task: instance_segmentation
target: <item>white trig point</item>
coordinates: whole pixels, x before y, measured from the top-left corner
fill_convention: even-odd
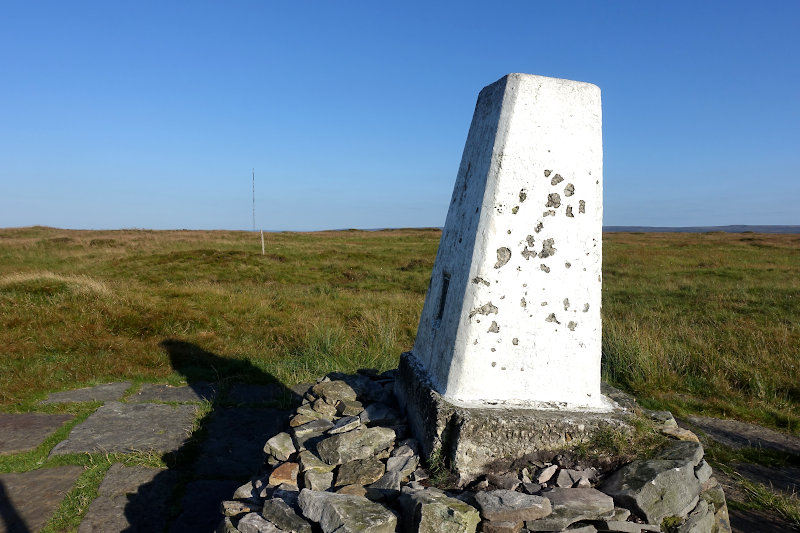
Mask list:
[[[394,391],[406,412],[410,428],[427,458],[440,451],[464,482],[493,469],[498,460],[514,460],[543,450],[560,450],[586,442],[602,431],[625,432],[630,430],[630,411],[601,394],[601,312],[602,152],[600,89],[592,84],[523,74],[510,74],[482,90],[475,109],[412,352],[402,354]]]
[[[601,333],[602,138],[600,89],[592,84],[525,74],[510,74],[481,90],[469,131],[412,353],[427,373],[434,388],[446,400],[457,405],[576,408],[603,411],[607,406],[600,392]]]

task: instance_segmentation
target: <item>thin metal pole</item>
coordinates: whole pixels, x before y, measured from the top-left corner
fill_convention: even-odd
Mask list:
[[[254,233],[256,231],[255,212],[255,190],[254,173],[254,169],[253,167],[252,176],[252,211],[253,225],[253,229]]]

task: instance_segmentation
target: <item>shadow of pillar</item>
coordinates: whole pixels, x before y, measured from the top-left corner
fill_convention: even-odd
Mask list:
[[[191,437],[179,450],[164,455],[163,460],[169,467],[129,496],[124,515],[130,525],[125,531],[152,531],[163,529],[173,532],[194,532],[213,531],[221,519],[218,509],[221,501],[230,498],[234,490],[258,471],[264,459],[263,445],[271,436],[284,429],[288,418],[288,408],[299,396],[278,382],[273,376],[245,360],[220,356],[185,341],[169,339],[159,344],[167,353],[173,367],[200,396],[207,391],[208,383],[215,382],[218,389],[211,408],[196,425]],[[152,507],[152,495],[171,491],[176,486],[182,500],[173,499],[173,508],[165,511],[164,520],[156,524],[147,509]],[[279,408],[244,407],[240,404],[263,404],[270,402]],[[244,383],[267,384],[258,387]],[[243,393],[233,395],[234,390]]]
[[[5,528],[0,530],[9,533],[30,533],[30,531],[22,518],[17,511],[8,495],[2,482],[0,480],[0,519],[3,523],[0,523]]]

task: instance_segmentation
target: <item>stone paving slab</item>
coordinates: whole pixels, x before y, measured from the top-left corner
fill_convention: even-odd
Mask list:
[[[90,505],[87,513],[78,529],[78,533],[106,533],[128,531],[150,532],[163,531],[166,524],[168,499],[171,495],[177,481],[178,472],[140,466],[127,467],[121,464],[114,464],[107,472],[98,490],[98,496]]]
[[[186,493],[182,502],[182,512],[175,521],[169,531],[173,533],[186,533],[213,532],[223,517],[219,511],[220,502],[230,499],[231,495],[241,483],[233,480],[199,480],[188,484],[186,488]]]
[[[733,420],[718,419],[710,417],[690,416],[688,420],[717,442],[735,449],[746,447],[757,447],[785,452],[800,455],[800,437],[782,433],[760,426]]]
[[[74,403],[98,401],[110,401],[119,400],[131,385],[130,381],[119,382],[103,384],[91,387],[53,393],[49,394],[47,398],[39,403],[44,404]]]
[[[170,452],[179,449],[186,440],[196,414],[197,407],[193,405],[184,405],[174,406],[162,404],[126,404],[118,402],[109,402],[99,408],[82,423],[73,428],[68,437],[53,448],[50,455],[90,452],[111,452],[128,453],[136,451],[147,451]]]
[[[201,477],[217,477],[245,479],[258,470],[265,457],[263,449],[265,442],[284,428],[288,420],[288,411],[273,409],[240,408],[221,408],[214,411],[205,422],[208,436],[202,447],[196,466],[196,474]]]
[[[0,533],[8,533],[37,532],[45,526],[65,496],[73,487],[76,480],[85,469],[80,466],[62,466],[53,468],[40,469],[29,472],[0,474]]]
[[[72,419],[75,415],[67,414],[21,413],[0,413],[0,454],[9,454],[25,452],[35,449],[48,437],[66,422]]]
[[[729,516],[732,533],[785,533],[797,530],[789,523],[779,518],[762,511],[756,510],[744,510],[729,508]]]
[[[197,383],[189,385],[177,386],[172,386],[164,384],[158,384],[146,383],[141,386],[139,391],[127,398],[127,401],[132,403],[153,402],[199,403],[205,400],[212,401],[216,393],[216,389],[214,385],[209,383]]]
[[[800,492],[800,468],[785,465],[779,468],[772,468],[762,465],[747,463],[736,463],[731,465],[736,472],[752,482],[757,483],[791,494],[796,494]]]

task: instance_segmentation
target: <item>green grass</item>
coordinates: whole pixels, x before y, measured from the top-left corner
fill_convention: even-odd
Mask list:
[[[401,352],[411,348],[440,234],[437,230],[348,231],[265,234],[267,254],[262,256],[258,236],[248,232],[206,231],[76,231],[34,227],[0,230],[0,408],[16,410],[53,391],[118,379],[180,381],[190,376],[175,369],[168,350],[171,342],[196,347],[215,361],[213,370],[205,368],[206,378],[239,381],[277,381],[288,384],[311,380],[331,370],[350,372],[360,367],[392,368]],[[679,415],[697,412],[752,421],[797,434],[800,429],[800,281],[800,237],[791,235],[731,234],[613,234],[604,235],[603,347],[605,379],[635,394],[646,407],[668,409]]]
[[[258,236],[248,232],[206,231],[76,231],[34,227],[0,230],[0,409],[6,411],[70,412],[77,416],[32,452],[0,457],[0,472],[24,471],[66,464],[82,465],[86,469],[45,531],[64,531],[76,528],[111,462],[174,468],[191,461],[204,434],[202,418],[212,407],[205,404],[190,442],[177,456],[78,454],[48,458],[49,450],[96,407],[96,403],[67,406],[36,404],[49,392],[118,380],[178,382],[198,380],[220,381],[223,388],[234,382],[279,382],[289,385],[312,380],[330,371],[352,372],[361,367],[395,368],[400,353],[411,348],[440,236],[438,229],[265,234],[267,253],[262,256]],[[670,410],[678,416],[697,413],[755,422],[797,435],[800,429],[800,236],[747,234],[614,234],[604,235],[603,324],[603,374],[609,382],[634,394],[645,407]],[[662,441],[652,428],[639,427],[635,444],[620,435],[600,434],[584,453],[624,455],[655,449]],[[759,451],[734,452],[712,444],[707,451],[715,466],[739,460],[770,465],[795,464],[797,459]],[[797,523],[797,498],[752,488],[748,505],[772,510]],[[445,476],[445,463],[434,475]]]

